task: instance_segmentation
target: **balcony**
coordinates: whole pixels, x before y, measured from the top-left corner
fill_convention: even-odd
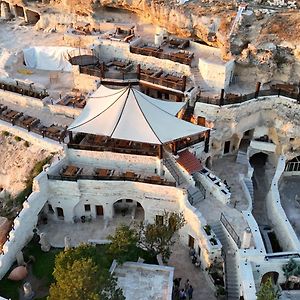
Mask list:
[[[176,186],[176,183],[174,179],[170,179],[170,176],[167,178],[154,173],[140,172],[124,170],[119,170],[99,168],[95,168],[87,166],[82,167],[75,165],[65,165],[54,171],[47,174],[48,179],[51,180],[72,181],[83,180],[120,181],[130,181],[144,183],[154,184],[168,186]]]
[[[257,140],[252,140],[250,144],[250,147],[257,150],[268,152],[275,152],[276,146],[274,143],[269,140],[267,141],[266,139],[266,141],[255,139]]]

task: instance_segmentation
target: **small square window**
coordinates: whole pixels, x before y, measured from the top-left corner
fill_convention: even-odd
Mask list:
[[[87,211],[91,211],[91,206],[89,204],[87,204],[85,205],[84,206],[86,213]]]

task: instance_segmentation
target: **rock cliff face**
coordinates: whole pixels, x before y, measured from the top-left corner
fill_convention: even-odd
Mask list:
[[[222,49],[223,57],[227,59],[234,57],[240,65],[241,70],[246,66],[257,69],[260,80],[264,83],[278,77],[280,81],[281,73],[284,80],[297,82],[300,78],[300,15],[297,10],[275,7],[266,9],[257,2],[252,2],[247,11],[237,22],[231,35],[230,34],[238,10],[236,2],[213,0],[206,0],[202,1],[192,0],[183,5],[178,5],[176,0],[101,0],[97,1],[65,0],[62,4],[78,14],[91,14],[93,10],[100,6],[125,9],[136,13],[142,21],[149,22],[165,28],[171,33],[184,37],[198,38],[210,45]],[[300,1],[296,1],[296,5],[300,5]]]

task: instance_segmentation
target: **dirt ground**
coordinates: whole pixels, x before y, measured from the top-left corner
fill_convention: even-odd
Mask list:
[[[17,194],[25,188],[25,182],[31,170],[37,162],[42,160],[51,154],[48,151],[31,144],[27,144],[24,140],[17,141],[15,137],[11,135],[7,136],[4,136],[3,132],[0,132],[0,167],[1,165],[0,174],[0,187],[4,189],[13,195]]]

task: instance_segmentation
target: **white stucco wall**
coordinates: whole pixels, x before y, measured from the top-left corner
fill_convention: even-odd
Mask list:
[[[281,176],[284,171],[285,165],[285,159],[282,155],[279,160],[274,178],[273,178],[270,190],[267,195],[266,200],[268,217],[273,225],[275,232],[280,244],[284,251],[300,251],[300,243],[281,205],[280,196],[278,188],[278,183]]]
[[[14,223],[14,229],[11,230],[9,234],[9,241],[6,241],[3,247],[4,254],[0,255],[0,278],[1,280],[16,259],[16,254],[29,242],[33,235],[33,230],[37,224],[39,212],[42,210],[47,200],[47,186],[45,183],[47,179],[45,172],[41,172],[34,180],[34,187],[33,192],[23,204],[23,208],[20,213],[18,217],[15,218]]]

